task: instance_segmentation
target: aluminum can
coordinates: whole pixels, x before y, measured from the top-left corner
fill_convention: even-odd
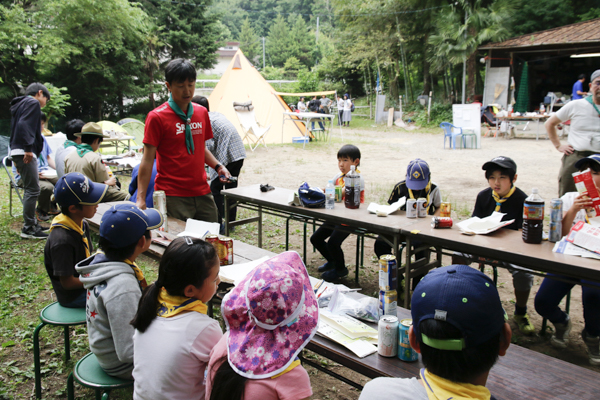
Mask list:
[[[440,217],[445,217],[450,218],[451,216],[451,203],[449,202],[442,202],[440,206]]]
[[[408,334],[409,329],[412,324],[412,319],[409,318],[400,320],[399,324],[398,347],[398,358],[403,361],[409,362],[413,362],[418,360],[418,354],[410,345]]]
[[[343,189],[341,185],[336,185],[335,188],[335,202],[337,203],[341,203],[343,200]]]
[[[389,315],[396,316],[397,314],[397,290],[392,290],[386,291],[380,290],[379,295],[379,316],[380,318],[385,315]]]
[[[233,264],[233,239],[229,237],[223,236],[219,236],[218,239],[219,246],[217,251],[219,258],[221,266],[225,265],[229,265]]]
[[[431,224],[432,228],[436,229],[443,228],[451,228],[453,224],[453,222],[452,218],[446,217],[433,217],[432,220]]]
[[[215,245],[214,243],[219,241],[219,235],[213,234],[208,234],[210,235],[206,235],[204,239],[206,242],[211,243],[212,243],[214,247]]]
[[[559,221],[555,222],[550,222],[549,227],[549,234],[548,238],[549,242],[554,242],[552,243],[558,242],[561,240],[562,236],[562,221]]]
[[[385,357],[394,357],[397,355],[398,345],[398,335],[399,331],[398,328],[399,324],[397,316],[387,315],[379,319],[378,328],[378,354]]]
[[[415,199],[408,199],[406,202],[406,217],[409,218],[417,218],[417,204]]]
[[[425,218],[427,215],[426,199],[424,198],[421,198],[417,199],[417,216],[420,218]]]
[[[397,261],[395,256],[390,254],[382,255],[379,260],[379,286],[380,290],[386,291],[391,290],[397,290],[397,282],[398,270]]]
[[[154,208],[162,214],[163,218],[163,222],[162,226],[158,230],[164,232],[168,232],[168,221],[167,212],[166,199],[166,195],[164,191],[154,191],[153,196],[153,202]]]
[[[563,205],[562,199],[558,198],[556,198],[551,200],[550,205],[550,222],[555,222],[562,221],[563,215],[562,207]]]

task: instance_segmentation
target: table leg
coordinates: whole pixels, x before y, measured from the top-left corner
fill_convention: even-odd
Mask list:
[[[410,268],[412,253],[412,249],[411,240],[410,236],[406,236],[406,259],[405,263],[404,286],[404,308],[407,309],[409,308],[411,282],[409,277],[411,268]]]
[[[229,200],[227,195],[224,195],[224,222],[225,232],[225,236],[229,237]]]
[[[258,247],[260,248],[264,247],[262,245],[262,206],[259,206],[258,211]]]

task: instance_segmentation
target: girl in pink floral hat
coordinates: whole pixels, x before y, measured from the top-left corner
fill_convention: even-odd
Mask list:
[[[285,252],[266,261],[255,268],[223,299],[221,310],[227,326],[227,332],[212,351],[207,371],[206,400],[229,400],[252,399],[269,400],[274,399],[297,400],[309,398],[312,394],[309,375],[299,362],[298,355],[315,334],[318,326],[318,304],[309,279],[308,272],[297,252]]]

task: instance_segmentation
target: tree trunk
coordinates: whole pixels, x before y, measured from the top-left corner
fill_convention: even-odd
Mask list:
[[[425,43],[426,45],[428,35],[425,35],[425,37],[422,43],[423,55],[423,94],[427,96],[432,89],[432,85],[430,83],[431,78],[430,75],[430,64],[426,56],[425,51]]]
[[[467,85],[467,92],[466,101],[471,102],[475,94],[476,80],[476,52],[473,52],[467,60],[467,78],[468,76]]]
[[[102,116],[102,101],[98,100],[96,103],[96,109],[97,121],[101,121],[103,119]]]
[[[390,104],[396,104],[398,100],[399,96],[397,82],[398,84],[398,76],[395,69],[392,64],[388,67],[388,71],[390,78],[389,87],[391,99],[390,100]]]

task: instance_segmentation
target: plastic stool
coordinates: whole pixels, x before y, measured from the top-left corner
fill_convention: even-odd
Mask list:
[[[109,398],[109,394],[111,390],[133,386],[134,381],[109,376],[100,366],[94,353],[89,353],[77,362],[73,370],[68,377],[67,383],[68,399],[74,400],[74,379],[81,385],[95,390],[95,396],[97,400],[101,399],[104,400]]]
[[[86,312],[84,308],[68,308],[61,306],[58,302],[54,302],[43,309],[40,313],[39,317],[41,322],[34,331],[33,339],[34,345],[34,363],[35,385],[35,395],[37,399],[41,398],[41,368],[40,355],[39,332],[45,325],[64,326],[64,338],[65,362],[70,359],[70,342],[69,340],[70,326],[82,325],[86,323]]]

